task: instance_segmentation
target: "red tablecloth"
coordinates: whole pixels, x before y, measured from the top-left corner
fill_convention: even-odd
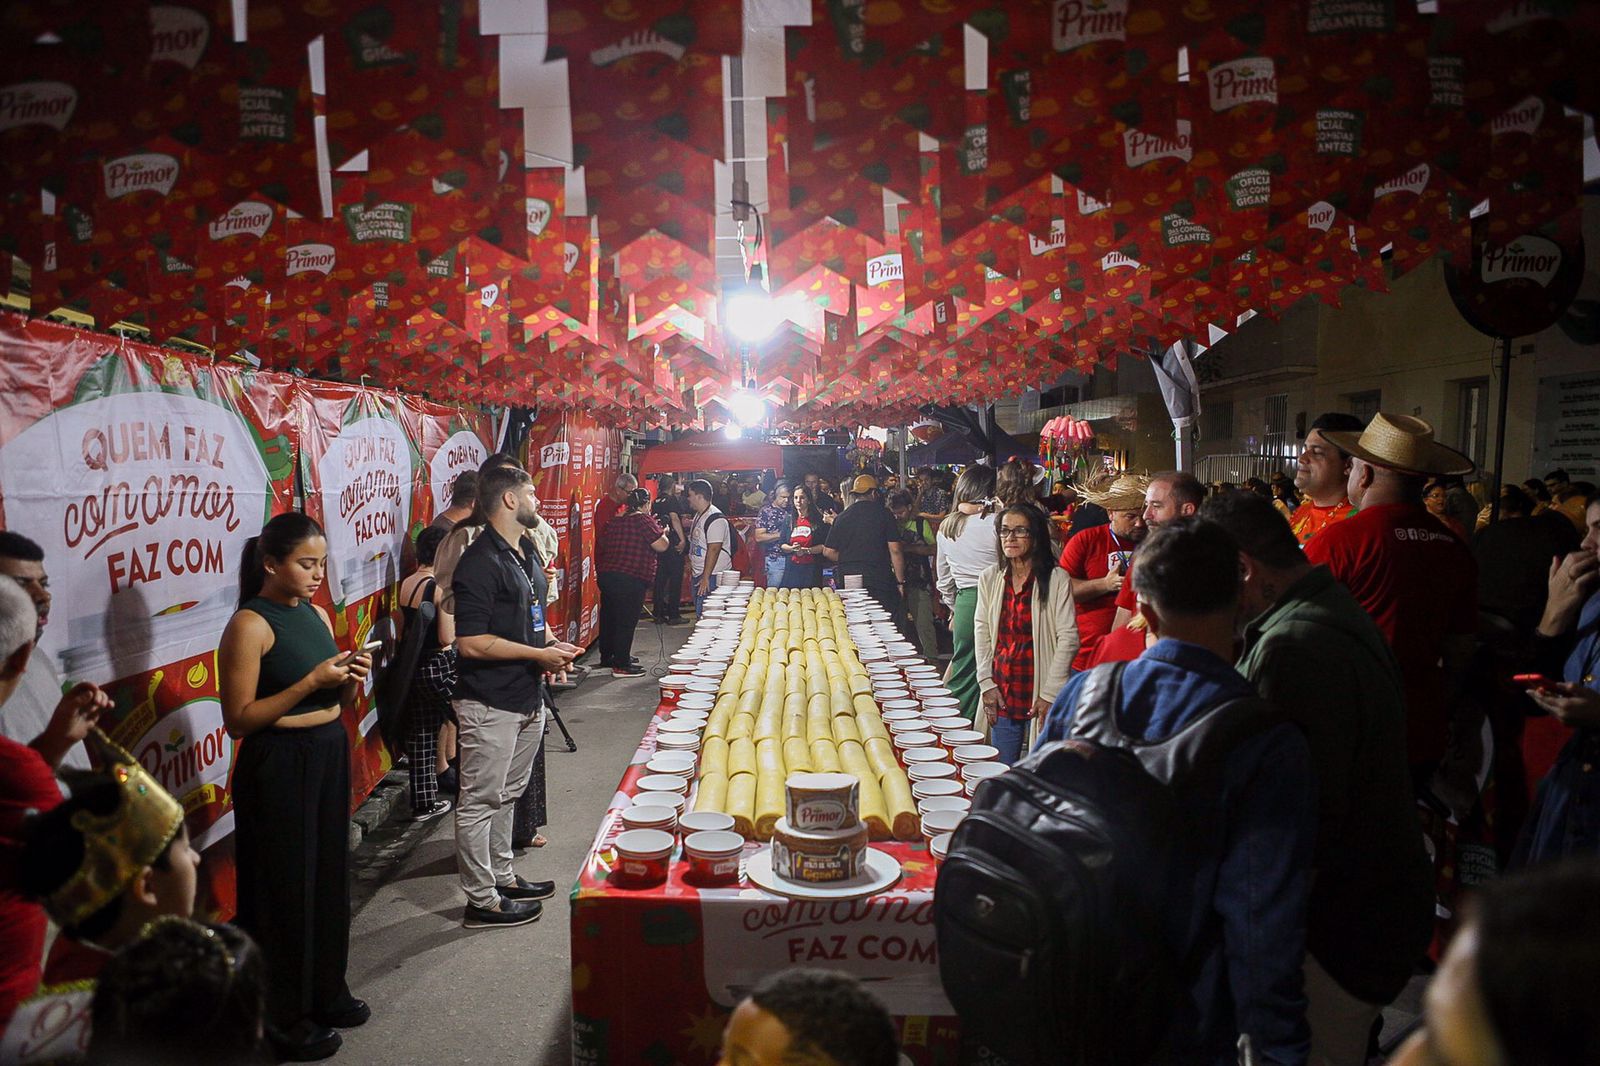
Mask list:
[[[643,890],[619,888],[611,880],[612,843],[647,759],[654,753],[656,727],[669,710],[663,705],[652,720],[606,814],[573,891],[571,918],[574,1064],[714,1064],[727,1014],[754,984],[770,973],[800,965],[840,969],[861,977],[896,1017],[906,1058],[917,1066],[954,1066],[959,1060],[959,1027],[939,984],[932,907],[935,868],[924,844],[874,843],[902,863],[902,880],[881,894],[849,902],[797,901],[767,893],[744,880],[727,888],[698,888],[684,880],[688,863],[676,859],[666,883]]]

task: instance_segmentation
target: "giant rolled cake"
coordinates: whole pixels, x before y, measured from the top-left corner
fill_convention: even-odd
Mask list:
[[[692,802],[694,811],[718,810],[735,817],[735,830],[751,840],[771,840],[785,812],[785,780],[793,772],[843,771],[859,780],[857,804],[871,840],[920,839],[918,815],[905,771],[901,768],[872,693],[871,683],[848,631],[843,603],[833,589],[754,589],[735,653],[724,674],[706,724]],[[822,847],[817,840],[805,840],[801,847]]]

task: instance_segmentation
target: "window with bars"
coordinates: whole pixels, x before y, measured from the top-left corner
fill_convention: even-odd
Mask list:
[[[1381,408],[1381,390],[1369,390],[1346,395],[1346,405],[1350,413],[1360,420],[1364,424],[1369,423]]]
[[[1204,442],[1218,442],[1231,440],[1234,434],[1234,406],[1232,400],[1208,400],[1203,409],[1198,422],[1198,440]]]
[[[1486,460],[1488,417],[1488,378],[1478,378],[1458,382],[1458,449],[1481,467]]]
[[[1263,445],[1263,454],[1274,458],[1283,459],[1292,458],[1296,453],[1289,429],[1288,406],[1288,394],[1275,394],[1265,398]]]

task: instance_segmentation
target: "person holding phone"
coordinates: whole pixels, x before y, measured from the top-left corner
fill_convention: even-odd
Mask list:
[[[223,633],[217,654],[223,721],[231,737],[242,738],[232,777],[238,883],[238,923],[261,947],[268,973],[267,1034],[280,1058],[307,1062],[333,1054],[343,1041],[335,1029],[361,1025],[371,1016],[367,1004],[353,996],[346,981],[350,917],[348,835],[349,741],[340,714],[355,700],[371,668],[370,646],[340,651],[326,610],[312,602],[326,576],[327,543],[321,526],[304,514],[292,512],[275,516],[245,547],[241,568],[239,606]]]
[[[487,524],[463,554],[453,576],[455,635],[460,664],[454,707],[459,727],[460,780],[455,829],[458,872],[467,903],[463,924],[468,928],[508,927],[539,920],[543,901],[555,893],[554,881],[527,881],[513,869],[514,802],[528,786],[544,730],[546,680],[562,681],[571,663],[584,649],[551,638],[545,623],[547,584],[545,565],[527,529],[535,523],[539,502],[532,478],[520,467],[506,466],[485,473],[480,481],[479,504]]]
[[[1512,860],[1512,866],[1533,866],[1575,855],[1593,855],[1600,851],[1600,821],[1593,813],[1600,805],[1600,782],[1592,769],[1600,759],[1600,498],[1590,502],[1585,510],[1585,536],[1578,551],[1552,560],[1548,581],[1547,603],[1534,638],[1534,664],[1542,669],[1542,675],[1522,675],[1519,679],[1538,708],[1573,730],[1552,767],[1540,784]]]

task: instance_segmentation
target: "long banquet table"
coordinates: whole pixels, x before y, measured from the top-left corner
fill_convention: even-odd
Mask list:
[[[924,843],[880,842],[872,845],[900,860],[901,881],[878,895],[846,902],[799,901],[771,894],[744,880],[730,887],[698,888],[685,878],[689,865],[676,856],[666,883],[645,889],[620,888],[611,879],[612,845],[647,759],[656,751],[656,731],[671,709],[662,703],[649,724],[601,824],[572,893],[571,924],[574,1064],[683,1064],[687,1066],[715,1063],[727,1014],[760,978],[792,966],[838,968],[861,978],[896,1017],[905,1062],[918,1066],[953,1066],[960,1061],[958,1024],[939,984],[932,906],[935,867]],[[763,845],[746,844],[746,859]]]

